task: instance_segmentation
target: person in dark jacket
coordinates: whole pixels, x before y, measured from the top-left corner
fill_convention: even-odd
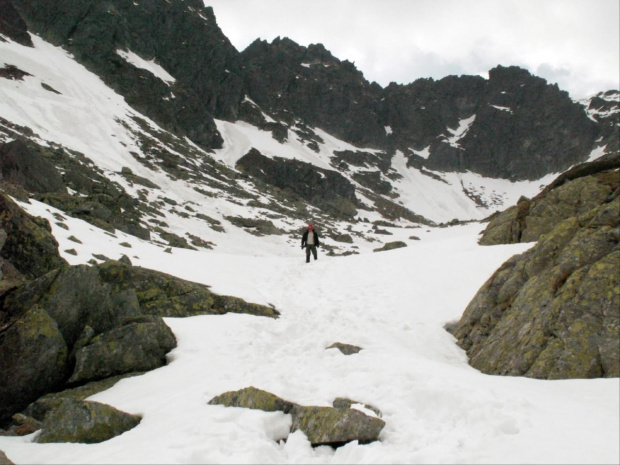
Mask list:
[[[310,262],[310,254],[314,255],[314,260],[317,260],[317,249],[320,245],[319,235],[314,229],[313,225],[311,223],[307,229],[304,233],[302,237],[301,247],[306,249],[306,263]]]

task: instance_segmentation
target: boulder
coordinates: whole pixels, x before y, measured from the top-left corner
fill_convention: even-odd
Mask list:
[[[261,410],[268,412],[281,411],[285,413],[289,413],[295,405],[294,403],[284,400],[273,394],[263,390],[251,386],[237,391],[229,391],[215,397],[209,401],[209,405],[223,405],[229,407],[240,407]]]
[[[616,189],[615,198],[577,217],[571,217],[557,224],[550,233],[541,235],[538,242],[532,249],[505,262],[481,288],[465,310],[461,319],[452,331],[460,346],[466,350],[471,365],[485,373],[549,379],[620,377],[620,274],[617,267],[620,262],[620,216],[620,190]]]
[[[141,422],[141,417],[123,412],[111,406],[95,402],[67,400],[61,402],[59,406],[48,413],[44,420],[42,430],[34,441],[38,443],[64,443],[68,442],[89,444],[100,443],[119,435],[137,426]]]
[[[291,431],[302,430],[314,448],[323,445],[337,447],[352,441],[357,441],[361,444],[369,443],[377,440],[386,423],[380,418],[368,415],[354,408],[343,408],[308,406],[295,406],[291,413],[293,419]]]
[[[120,380],[126,378],[143,374],[143,372],[135,372],[111,377],[101,380],[89,382],[83,385],[73,388],[67,389],[57,392],[50,392],[40,397],[26,408],[21,415],[25,417],[30,418],[35,422],[43,422],[47,414],[61,405],[64,400],[82,401],[98,393],[106,390],[112,387]]]
[[[291,432],[301,430],[307,437],[313,447],[324,445],[338,447],[352,441],[357,441],[363,444],[378,440],[379,434],[385,425],[384,421],[373,415],[368,415],[351,407],[355,402],[342,399],[336,402],[337,407],[302,406],[282,399],[271,393],[253,387],[249,387],[238,391],[229,391],[213,398],[208,404],[213,405],[220,405],[258,409],[270,412],[279,411],[291,414],[292,418]]]
[[[4,452],[0,450],[0,465],[14,465],[14,462],[13,462],[8,458]]]
[[[139,371],[147,371],[157,368],[166,364],[166,354],[176,347],[176,338],[170,329],[163,321],[161,317],[144,317],[101,334],[92,339],[87,345],[77,351],[75,357],[75,368],[67,383],[81,383]]]
[[[66,376],[68,349],[56,322],[45,310],[35,305],[19,318],[11,321],[8,327],[0,328],[0,397],[0,425],[9,420],[13,414],[22,410],[36,398],[59,387]]]

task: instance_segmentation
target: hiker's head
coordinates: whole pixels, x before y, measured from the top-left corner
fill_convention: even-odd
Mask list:
[[[309,225],[308,226],[308,230],[311,231],[313,230],[313,225],[311,224]]]

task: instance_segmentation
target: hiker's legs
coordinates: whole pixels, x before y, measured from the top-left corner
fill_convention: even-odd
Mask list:
[[[309,245],[306,245],[306,262],[308,263],[310,260],[310,253],[311,253],[310,249],[311,249]]]
[[[315,245],[312,245],[311,248],[312,253],[314,257],[314,260],[317,260],[317,249]]]

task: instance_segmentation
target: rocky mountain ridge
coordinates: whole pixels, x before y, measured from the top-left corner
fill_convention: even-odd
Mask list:
[[[420,79],[407,86],[391,85],[384,89],[367,81],[351,62],[338,60],[320,44],[303,47],[286,38],[267,43],[259,40],[238,53],[219,29],[213,11],[199,2],[119,1],[102,3],[68,0],[39,6],[37,1],[5,0],[6,11],[5,37],[23,41],[31,31],[62,47],[124,99],[132,114],[105,114],[118,141],[103,141],[110,146],[94,154],[85,136],[82,144],[67,144],[58,133],[71,125],[53,126],[38,134],[36,126],[54,122],[19,118],[3,121],[0,136],[9,145],[16,139],[59,168],[68,192],[36,192],[36,198],[111,231],[115,228],[174,247],[217,247],[217,235],[239,226],[252,235],[284,235],[290,243],[308,217],[323,225],[329,253],[352,253],[351,237],[376,242],[374,225],[384,222],[406,226],[482,218],[516,201],[509,193],[487,189],[488,179],[536,179],[542,185],[541,177],[615,148],[618,115],[617,92],[600,94],[586,108],[555,87],[521,69],[501,66],[491,70],[489,77],[451,76],[438,81]],[[36,100],[48,100],[60,110],[79,82],[63,90],[60,74],[55,82],[8,62],[2,71],[14,83],[41,81]],[[232,138],[245,129],[249,123],[256,134],[269,135],[273,143],[244,142],[248,148],[228,161]],[[229,210],[242,199],[247,208],[244,214],[198,212],[197,205],[218,200]],[[161,187],[166,178],[192,186],[193,196],[173,199]],[[431,187],[455,195],[459,213],[443,212],[444,204],[425,191]],[[259,154],[269,161],[277,178],[265,176],[247,164]],[[98,167],[99,160],[116,151],[118,160],[114,169]],[[178,220],[187,223],[182,229],[172,227]],[[522,195],[534,195],[532,183]],[[335,182],[323,183],[326,171]],[[513,181],[505,181],[503,189],[512,188]],[[430,204],[419,206],[419,198]]]

